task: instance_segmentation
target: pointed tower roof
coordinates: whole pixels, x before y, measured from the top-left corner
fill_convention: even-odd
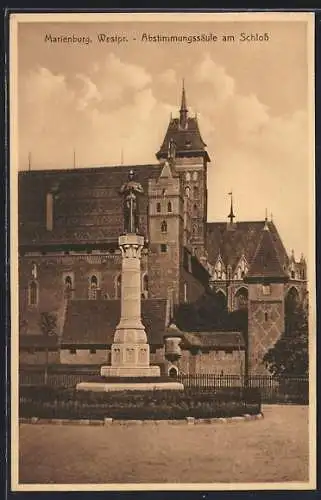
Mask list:
[[[170,142],[175,142],[175,157],[183,157],[198,156],[205,157],[207,161],[211,161],[206,150],[206,145],[201,136],[197,118],[188,116],[188,112],[186,94],[185,85],[183,81],[179,118],[173,118],[171,117],[165,137],[159,151],[155,154],[158,160],[167,159]]]
[[[232,191],[229,193],[228,193],[231,198],[230,199],[230,212],[228,216],[229,220],[230,218],[230,222],[232,225],[235,217],[235,215],[233,209],[233,195]]]
[[[266,280],[281,282],[287,281],[288,277],[280,262],[273,238],[266,219],[258,245],[250,266],[249,271],[246,277],[246,281],[259,282]]]
[[[187,105],[186,102],[186,98],[185,85],[184,80],[183,78],[182,85],[182,91],[181,106],[180,111],[188,111]]]

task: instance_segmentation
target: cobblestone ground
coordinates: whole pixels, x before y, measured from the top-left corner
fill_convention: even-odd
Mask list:
[[[247,422],[241,421],[226,423],[189,425],[185,424],[138,425],[84,426],[68,425],[64,426],[20,424],[20,450],[19,483],[59,484],[68,483],[166,483],[279,482],[308,481],[308,408],[300,406],[267,406],[263,408],[265,419]]]

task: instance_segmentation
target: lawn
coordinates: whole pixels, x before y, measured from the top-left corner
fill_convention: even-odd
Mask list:
[[[20,450],[19,483],[59,484],[70,483],[208,483],[233,482],[243,483],[262,482],[301,482],[308,481],[308,407],[298,406],[267,406],[263,408],[265,419],[255,421],[189,425],[181,423],[177,424],[147,424],[137,425],[83,426],[69,425],[65,426],[20,424]]]

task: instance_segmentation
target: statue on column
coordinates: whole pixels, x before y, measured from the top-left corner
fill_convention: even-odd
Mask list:
[[[144,193],[142,185],[134,180],[135,175],[133,170],[130,170],[127,182],[123,184],[120,190],[120,194],[123,196],[124,202],[124,233],[139,233],[139,222],[138,199],[138,195]]]

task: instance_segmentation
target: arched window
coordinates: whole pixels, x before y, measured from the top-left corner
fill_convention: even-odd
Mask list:
[[[191,179],[191,177],[190,172],[186,172],[185,178],[188,183]]]
[[[193,172],[193,181],[197,181],[198,177],[198,173],[196,172],[197,171]]]
[[[196,198],[198,197],[199,193],[199,188],[196,186],[194,186],[193,189],[193,197]]]
[[[162,233],[167,232],[167,222],[164,220],[161,224],[161,231]]]
[[[198,212],[198,208],[197,204],[194,204],[193,207],[193,215],[196,216]]]
[[[37,305],[38,301],[38,286],[36,282],[35,281],[31,281],[29,285],[29,294],[28,292],[29,300],[29,305],[33,306]]]
[[[98,284],[98,279],[96,275],[92,275],[90,279],[89,295],[89,299],[94,300],[98,299],[97,298]]]
[[[195,223],[192,227],[192,234],[195,235],[197,234],[197,226]]]
[[[146,274],[143,275],[142,290],[142,298],[147,299],[148,297],[149,288],[148,275]]]
[[[121,287],[122,279],[121,274],[118,274],[115,280],[115,298],[118,299],[121,297]]]
[[[265,312],[264,315],[264,319],[266,323],[268,320],[268,312]]]
[[[167,207],[167,211],[169,212],[172,212],[172,204],[169,200]]]
[[[166,197],[167,191],[168,190],[164,189],[162,191],[162,196],[165,197]]]
[[[248,290],[244,287],[240,288],[239,288],[234,297],[234,309],[239,310],[247,309],[248,307]]]
[[[185,197],[188,198],[190,197],[190,188],[191,187],[187,186],[185,188]]]
[[[293,269],[291,272],[291,278],[294,279],[295,279],[295,272]]]
[[[161,212],[161,204],[158,202],[156,206],[156,210],[158,214],[159,213]]]
[[[68,300],[72,299],[73,291],[72,277],[69,275],[65,277],[64,284],[64,295],[66,300]]]
[[[222,290],[218,290],[216,293],[216,301],[218,308],[222,310],[226,309],[227,305],[227,299],[225,294]]]

